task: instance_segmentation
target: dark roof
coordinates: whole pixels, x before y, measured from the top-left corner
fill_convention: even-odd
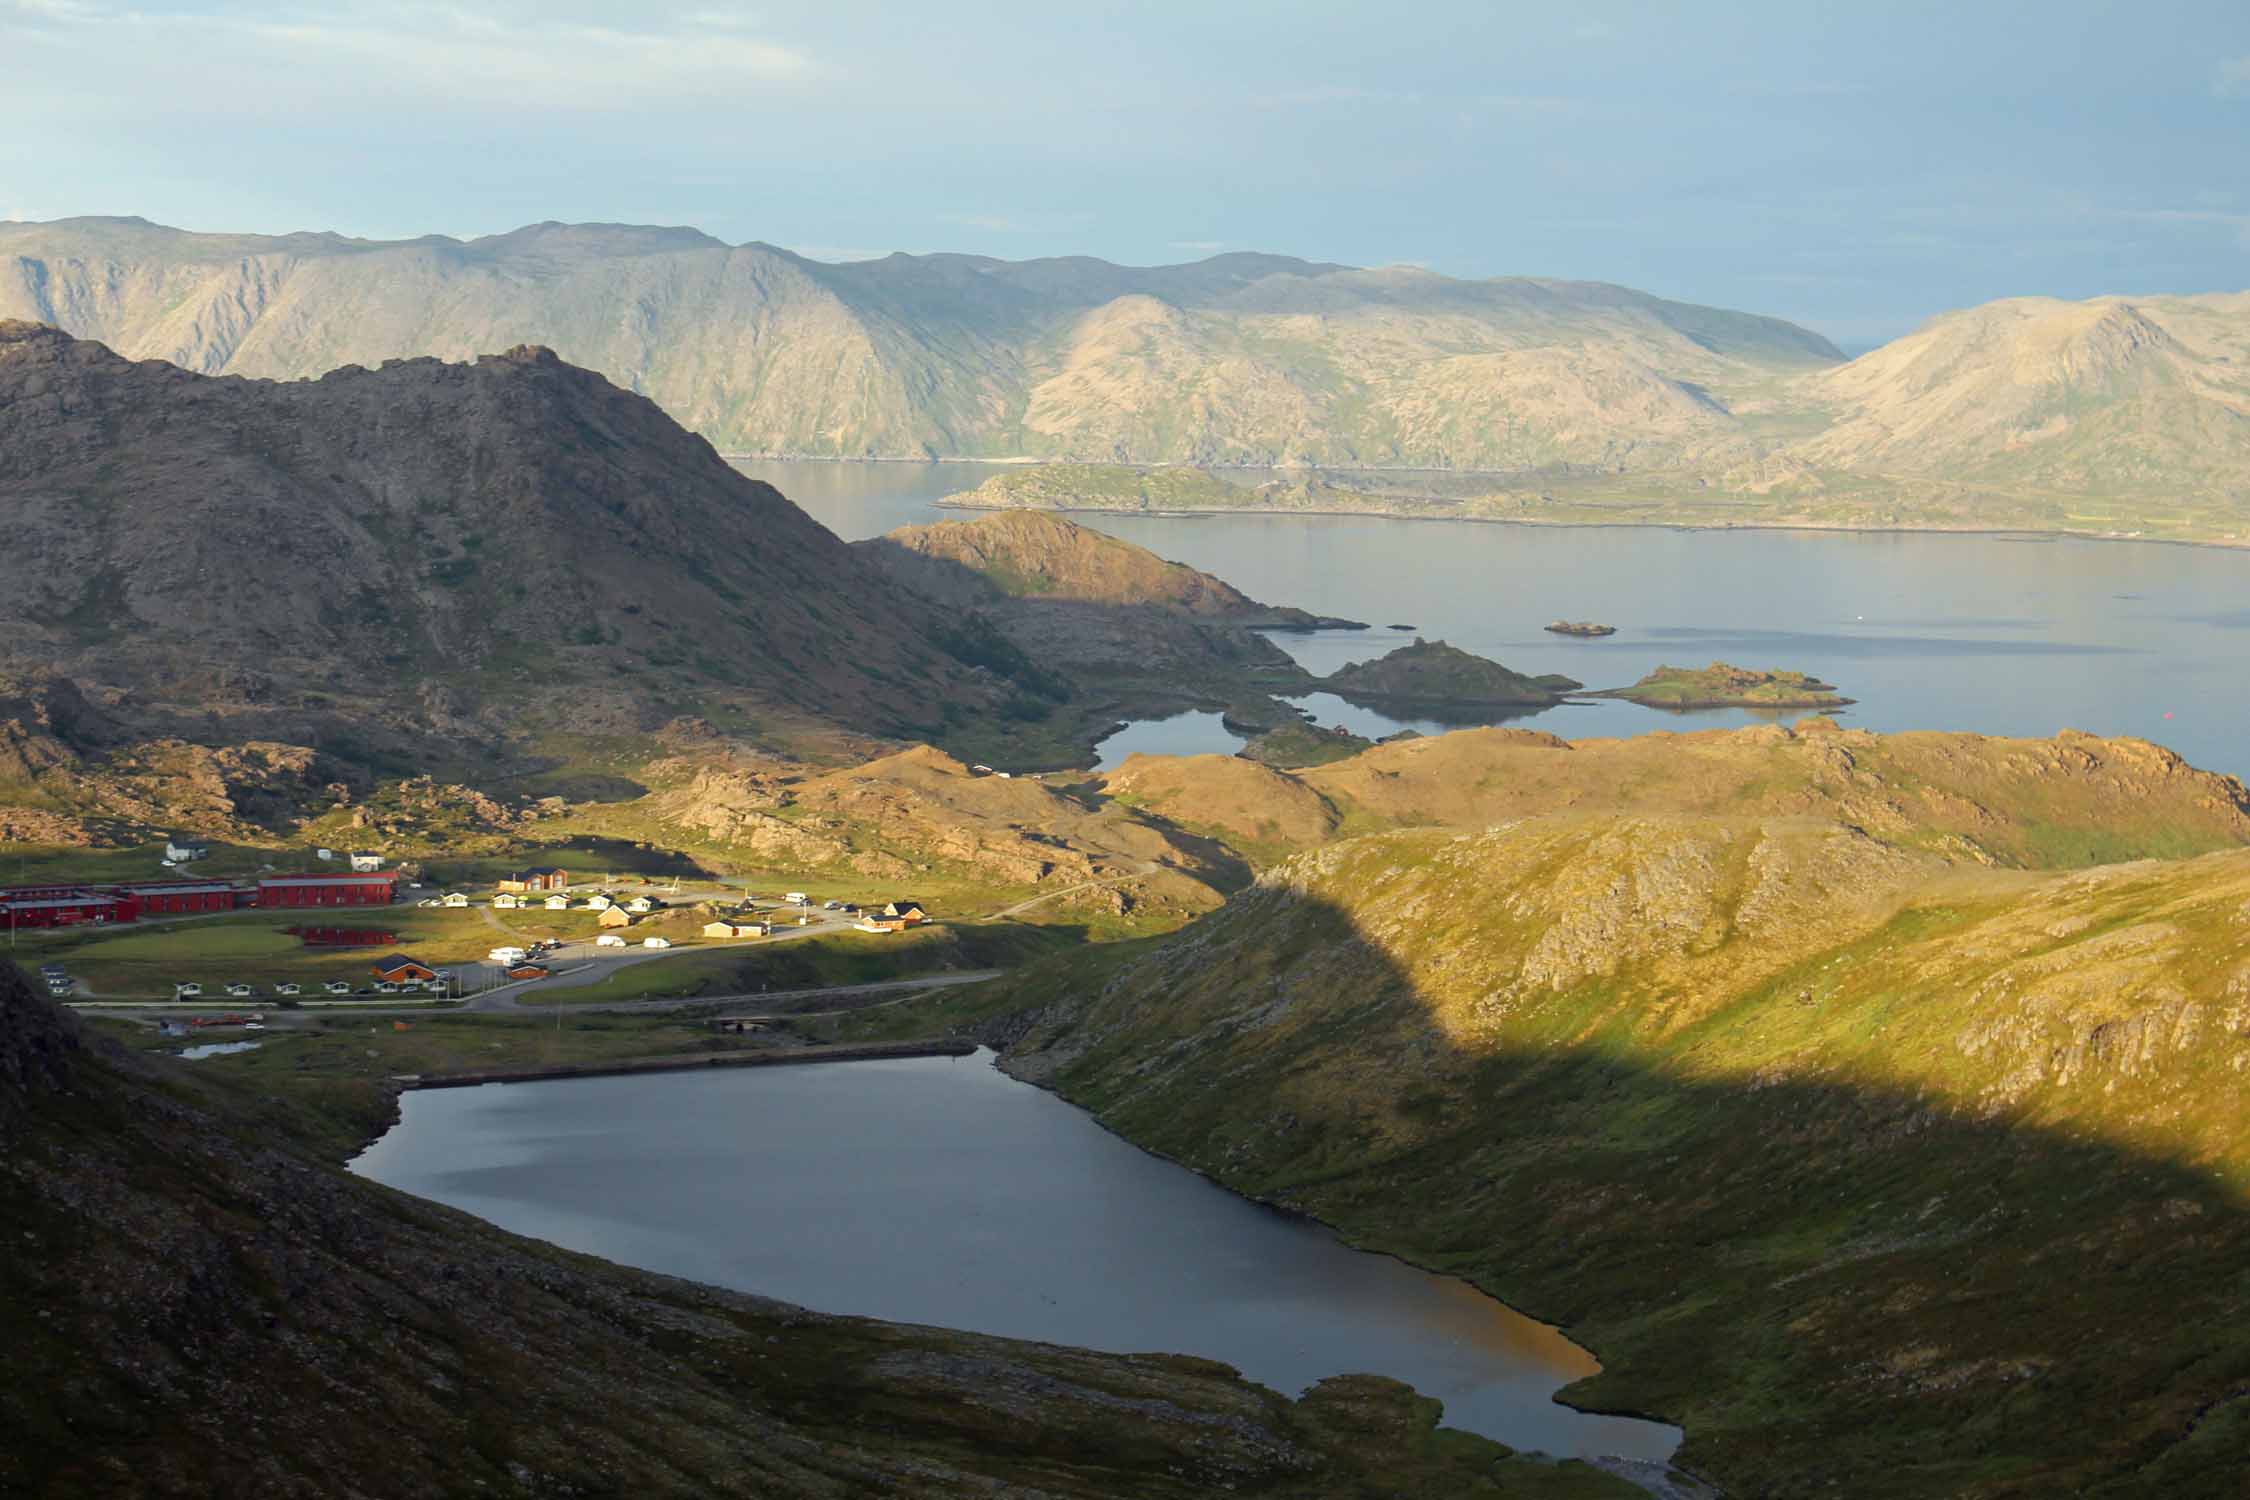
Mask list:
[[[350,873],[260,878],[259,886],[308,886],[383,883],[395,884],[398,877],[392,872],[379,873]]]
[[[429,965],[402,953],[392,953],[372,962],[372,967],[379,972],[389,972],[404,967],[413,966],[434,972]]]
[[[231,884],[223,881],[206,882],[157,883],[132,885],[122,888],[135,895],[180,894],[200,893],[205,894],[224,892],[231,894],[234,888]]]
[[[117,905],[116,898],[104,895],[85,894],[81,895],[41,898],[0,900],[0,907],[21,910],[98,905]]]

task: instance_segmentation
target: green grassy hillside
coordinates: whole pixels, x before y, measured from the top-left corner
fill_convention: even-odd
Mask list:
[[[2047,874],[1973,869],[1825,820],[1686,815],[1533,817],[1479,832],[1424,830],[1363,837],[1301,854],[1180,936],[1063,983],[1027,976],[981,1002],[989,1012],[1031,1007],[1008,1066],[1093,1108],[1111,1126],[1240,1190],[1335,1222],[1356,1239],[1456,1273],[1571,1329],[1607,1366],[1570,1399],[1684,1422],[1684,1460],[1736,1493],[1875,1496],[2233,1494],[2250,1441],[2250,942],[2250,852]]]

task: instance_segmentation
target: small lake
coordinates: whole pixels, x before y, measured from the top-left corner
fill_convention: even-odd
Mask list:
[[[1578,1413],[1552,1402],[1552,1391],[1599,1368],[1582,1348],[1461,1283],[1348,1247],[1324,1227],[1253,1204],[1113,1136],[1076,1107],[1007,1076],[978,1056],[589,1079],[411,1092],[401,1097],[402,1121],[351,1164],[356,1173],[577,1251],[815,1308],[1114,1351],[1191,1353],[1229,1362],[1252,1379],[1294,1394],[1332,1373],[1373,1372],[1398,1378],[1445,1402],[1447,1423],[1550,1454],[1668,1458],[1680,1434],[1664,1424]]]
[[[1273,637],[1314,673],[1380,655],[1421,633],[1530,674],[1563,673],[1596,688],[1625,686],[1659,665],[1700,666],[1711,661],[1812,672],[1857,701],[1840,722],[1881,730],[1948,729],[2046,738],[2064,727],[2157,740],[2204,768],[2250,776],[2250,696],[2239,689],[2250,660],[2250,551],[2160,544],[1953,534],[1686,530],[1655,527],[1548,527],[1336,516],[1085,516],[1073,518],[1215,574],[1261,600],[1369,622],[1369,631]],[[774,484],[839,535],[858,540],[903,525],[978,514],[938,508],[943,496],[975,486],[1003,465],[741,462],[743,471]],[[1566,705],[1508,722],[1573,738],[1746,725],[1798,716],[1725,709],[1681,715],[1605,701]],[[1167,754],[1235,748],[1212,715],[1154,733]],[[1324,700],[1315,717],[1372,735],[1429,725]],[[1556,617],[1601,619],[1619,634],[1594,641],[1552,636],[1540,627]]]

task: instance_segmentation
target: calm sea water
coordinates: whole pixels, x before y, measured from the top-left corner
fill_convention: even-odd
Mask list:
[[[1530,674],[1562,672],[1596,688],[1627,685],[1658,665],[1700,666],[1711,661],[1812,672],[1858,701],[1842,721],[1876,729],[1952,729],[2046,737],[2065,727],[2156,740],[2206,768],[2250,776],[2250,552],[2153,544],[1949,535],[1690,531],[1659,528],[1553,528],[1349,517],[1148,517],[1084,515],[1076,519],[1216,574],[1262,600],[1370,622],[1372,631],[1275,638],[1311,670],[1325,673],[1413,638],[1383,627],[1401,623]],[[849,540],[901,525],[970,515],[934,503],[999,471],[995,465],[743,463]],[[1510,722],[1575,738],[1758,723],[1747,710],[1670,714],[1620,703],[1563,706]],[[1177,753],[1236,748],[1212,715],[1135,726],[1141,748]],[[1312,704],[1320,721],[1373,733],[1441,727],[1377,714],[1324,697]],[[1554,637],[1540,628],[1554,617],[1595,618],[1620,627],[1616,636],[1590,642]]]
[[[1226,1361],[1253,1379],[1293,1393],[1328,1375],[1365,1371],[1396,1377],[1445,1402],[1447,1423],[1554,1455],[1668,1457],[1680,1434],[1664,1424],[1586,1415],[1553,1403],[1553,1390],[1598,1368],[1586,1351],[1461,1283],[1347,1247],[1326,1229],[1252,1204],[1111,1135],[1080,1110],[1001,1073],[978,1056],[606,1078],[407,1093],[400,1123],[353,1163],[354,1172],[578,1251],[816,1308],[1124,1352],[1186,1352]]]

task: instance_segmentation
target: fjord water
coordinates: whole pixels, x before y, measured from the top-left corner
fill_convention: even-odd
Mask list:
[[[1598,1368],[1585,1350],[1458,1282],[1345,1246],[1326,1229],[1246,1201],[1114,1137],[1076,1108],[1001,1073],[983,1052],[972,1058],[899,1060],[501,1085],[406,1093],[400,1123],[353,1163],[354,1172],[574,1250],[820,1309],[1124,1352],[1190,1353],[1226,1361],[1253,1379],[1294,1394],[1327,1375],[1365,1371],[1395,1377],[1445,1401],[1447,1423],[1555,1455],[1668,1457],[1680,1433],[1662,1424],[1578,1413],[1551,1401],[1553,1390]]]
[[[1550,527],[1360,517],[1260,515],[1183,517],[1082,514],[1073,518],[1215,574],[1262,600],[1370,622],[1371,631],[1274,637],[1311,670],[1324,673],[1413,639],[1397,623],[1532,674],[1561,672],[1598,689],[1627,685],[1658,665],[1699,666],[1711,661],[1812,672],[1857,701],[1841,722],[1880,730],[1945,729],[2043,737],[2065,728],[2154,739],[2205,768],[2250,776],[2250,696],[2240,686],[2250,657],[2250,551],[2145,543],[1954,534]],[[944,495],[974,487],[999,466],[743,462],[848,540],[879,534],[898,525],[976,516],[935,505]],[[1684,715],[1607,702],[1565,705],[1509,723],[1573,738],[1735,726],[1788,715],[1725,709]],[[1175,753],[1235,748],[1214,717],[1140,728],[1143,748]],[[1323,699],[1312,705],[1320,721],[1378,734],[1413,722]],[[1619,634],[1595,641],[1554,637],[1540,628],[1555,617],[1600,619]]]

